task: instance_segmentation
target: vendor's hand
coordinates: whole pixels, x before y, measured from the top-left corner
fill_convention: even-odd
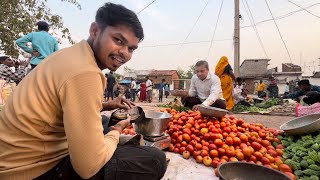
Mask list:
[[[40,54],[37,50],[33,50],[32,55],[36,57],[39,57],[40,55]]]
[[[19,62],[20,67],[21,66],[25,66],[26,67],[29,63],[29,61],[23,61]]]
[[[197,107],[200,105],[194,105],[192,109],[194,111],[198,111],[199,108]]]
[[[116,109],[118,108],[127,110],[131,108],[133,108],[131,107],[136,105],[132,102],[126,99],[121,97],[118,97],[114,99],[114,100],[106,102],[103,102],[103,110],[111,110]]]
[[[18,68],[20,64],[19,61],[15,60],[13,60],[13,66],[17,68],[17,66]]]
[[[113,126],[109,127],[112,129],[110,130],[115,130],[119,131],[120,135],[123,130],[124,129],[130,125],[130,122],[131,118],[129,115],[128,118],[124,120],[119,121],[118,123]]]

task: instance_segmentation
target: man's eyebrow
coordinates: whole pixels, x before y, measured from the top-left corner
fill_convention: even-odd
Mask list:
[[[126,44],[128,43],[128,40],[120,33],[116,33],[115,35],[119,36],[122,41]],[[138,48],[138,46],[134,45],[129,47],[133,49],[134,49],[134,50]]]
[[[128,41],[121,33],[117,33],[114,35],[118,36],[119,36],[119,37],[124,43],[128,43]]]
[[[134,45],[129,47],[134,50],[138,48],[138,46]]]

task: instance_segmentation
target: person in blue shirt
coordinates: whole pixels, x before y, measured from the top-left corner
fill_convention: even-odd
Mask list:
[[[301,80],[298,82],[299,90],[295,92],[285,95],[281,98],[286,99],[295,99],[307,94],[309,92],[315,91],[316,92],[320,93],[320,86],[312,85],[310,84],[309,80],[305,79],[303,80]]]
[[[166,84],[165,83],[165,79],[162,79],[162,81],[159,85],[159,102],[162,102],[163,96],[164,88]]]
[[[29,53],[32,54],[31,62],[30,63],[33,70],[43,59],[44,59],[48,56],[54,52],[58,50],[58,41],[53,36],[48,33],[49,29],[49,24],[43,21],[39,21],[37,24],[38,28],[39,31],[30,33],[16,40],[16,43],[20,48]],[[28,43],[32,43],[32,48],[28,47]]]

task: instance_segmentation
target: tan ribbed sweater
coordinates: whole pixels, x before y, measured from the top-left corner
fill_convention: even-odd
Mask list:
[[[8,100],[0,115],[0,179],[31,179],[37,177],[51,169],[65,156],[70,155],[71,161],[74,168],[79,175],[84,178],[89,178],[98,172],[102,167],[112,156],[118,144],[120,135],[118,131],[111,131],[107,135],[103,135],[103,130],[101,120],[100,111],[102,108],[103,94],[106,83],[105,77],[97,65],[92,50],[86,41],[81,42],[69,48],[63,49],[55,53],[47,58],[22,80]]]

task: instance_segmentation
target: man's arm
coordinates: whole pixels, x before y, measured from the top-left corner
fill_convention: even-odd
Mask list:
[[[54,46],[54,51],[53,52],[60,50],[59,49],[58,42],[56,40]]]
[[[111,158],[118,144],[120,135],[119,131],[115,130],[110,131],[107,135],[103,135],[102,119],[101,118],[100,111],[102,108],[103,94],[104,90],[101,81],[106,80],[98,73],[91,73],[81,74],[70,79],[63,84],[59,91],[59,94],[63,112],[63,121],[68,144],[68,148],[71,159],[71,163],[75,170],[81,177],[86,179],[91,177],[97,173]]]
[[[320,86],[313,85],[312,88],[312,90],[317,92],[320,93]]]
[[[16,40],[16,44],[22,49],[26,52],[27,52],[31,54],[33,53],[33,49],[29,48],[27,45],[28,42],[32,42],[32,33],[30,33]]]
[[[303,95],[304,94],[302,90],[299,90],[299,91],[291,93],[287,95],[284,95],[283,98],[286,99],[294,99],[299,97]]]
[[[188,96],[193,97],[195,97],[197,94],[195,84],[195,80],[196,80],[193,76],[191,79],[190,89],[189,87],[189,92]]]
[[[214,77],[213,75],[213,83],[210,89],[210,94],[208,98],[202,103],[203,105],[208,106],[212,105],[219,97],[219,95],[221,91],[221,84],[220,79],[216,76]]]

